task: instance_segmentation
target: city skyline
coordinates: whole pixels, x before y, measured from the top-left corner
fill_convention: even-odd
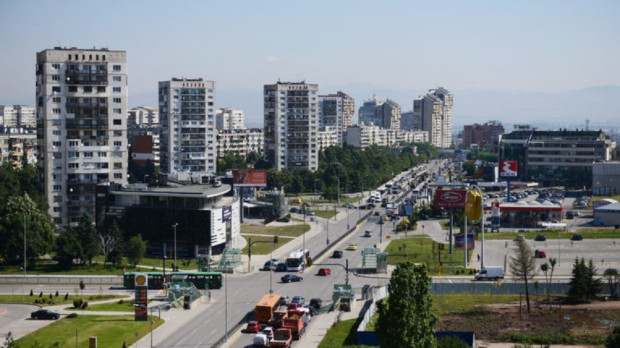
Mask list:
[[[620,94],[620,68],[614,63],[620,59],[619,26],[614,17],[620,5],[613,1],[599,1],[597,6],[575,1],[467,2],[450,1],[439,4],[424,2],[389,2],[381,6],[368,2],[348,2],[308,5],[276,1],[267,3],[241,2],[233,4],[186,1],[180,4],[138,1],[127,3],[111,2],[111,12],[101,11],[100,4],[63,1],[61,5],[38,1],[12,2],[0,0],[0,29],[6,33],[0,39],[7,52],[0,60],[0,105],[33,104],[35,96],[32,68],[36,52],[51,47],[106,48],[128,51],[129,106],[157,106],[157,82],[172,77],[202,77],[216,82],[218,106],[242,109],[246,112],[249,128],[262,125],[262,85],[279,81],[304,81],[319,84],[319,93],[326,94],[342,91],[352,96],[358,106],[374,95],[399,102],[404,112],[412,109],[413,100],[433,88],[443,86],[455,94],[454,125],[498,119],[505,123],[516,123],[530,112],[533,120],[541,117],[538,105],[548,104],[547,120],[573,118],[571,112],[593,120],[592,125],[614,120],[620,112],[611,99],[601,106],[592,106],[594,99],[565,97],[577,93],[602,88],[614,97]],[[486,94],[499,94],[502,102],[508,101],[509,110],[502,113],[502,106],[488,102],[485,109],[476,105]],[[518,107],[525,98],[533,103],[530,107]]]

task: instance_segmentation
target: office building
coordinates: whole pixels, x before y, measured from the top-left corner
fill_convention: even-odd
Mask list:
[[[483,124],[476,123],[472,125],[465,125],[462,136],[462,146],[468,149],[474,145],[479,149],[485,150],[485,151],[497,153],[499,136],[504,133],[504,128],[499,121],[490,121]]]
[[[57,225],[64,227],[77,224],[83,213],[90,214],[94,221],[95,207],[95,186],[102,182],[127,183],[127,165],[128,161],[127,140],[127,76],[125,51],[114,51],[106,49],[56,48],[38,52],[36,58],[36,95],[38,154],[37,164],[52,218]]]
[[[318,113],[318,84],[309,84],[303,82],[278,82],[274,84],[264,86],[264,125],[265,147],[265,158],[278,170],[288,169],[307,168],[313,171],[318,170],[318,153],[317,138],[319,126]]]
[[[243,110],[234,109],[226,108],[222,108],[216,111],[216,128],[218,131],[227,130],[245,129],[244,120],[244,114]]]
[[[426,95],[414,100],[414,128],[418,130],[429,131],[430,140],[431,144],[440,148],[448,148],[451,146],[452,130],[452,118],[453,96],[450,92],[441,87],[429,90]]]
[[[254,152],[261,154],[263,153],[264,141],[264,136],[263,129],[257,128],[251,129],[235,129],[218,131],[217,140],[217,149],[218,158],[222,158],[226,153],[230,152],[246,158],[249,153]]]
[[[23,105],[18,105],[8,106],[0,105],[0,126],[4,126],[6,128],[24,128],[24,129],[36,127],[36,111],[34,107]]]
[[[376,125],[376,108],[382,105],[385,102],[381,99],[374,96],[371,100],[364,101],[363,105],[359,108],[358,113],[358,124],[371,125]]]
[[[217,153],[215,117],[215,82],[201,79],[172,78],[171,80],[159,82],[159,107],[161,131],[160,136],[160,170],[170,178],[180,177],[181,172],[183,177],[211,177],[215,175],[217,162],[216,157]]]
[[[611,160],[611,154],[616,144],[606,137],[602,131],[586,131],[580,130],[572,131],[563,129],[543,131],[537,130],[528,130],[514,131],[500,136],[499,145],[499,154],[500,160],[518,160],[518,180],[525,181],[538,181],[545,185],[561,185],[574,188],[590,187],[593,181],[592,175],[594,162],[606,162]]]
[[[611,162],[596,162],[592,164],[592,193],[595,195],[614,195],[620,193],[620,162],[616,161]]]

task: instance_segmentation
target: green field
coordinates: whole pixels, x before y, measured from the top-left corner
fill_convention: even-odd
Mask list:
[[[28,265],[27,272],[28,275],[38,274],[59,275],[118,275],[122,274],[122,267],[117,268],[109,265],[105,267],[101,264],[97,263],[91,266],[87,265],[75,265],[71,270],[60,270],[58,267],[56,262],[40,261],[34,265]],[[17,266],[0,266],[0,274],[11,275],[22,275],[23,271]],[[125,267],[129,270],[136,270],[131,268]]]
[[[429,270],[429,275],[438,275],[439,267],[438,257],[439,259],[438,243],[434,242],[429,238],[425,236],[414,236],[411,237],[392,240],[385,251],[388,252],[388,265],[396,265],[408,260],[415,263],[427,265]],[[461,274],[461,270],[464,262],[464,251],[454,249],[452,255],[448,254],[448,244],[443,244],[445,249],[441,251],[442,268],[440,274]],[[471,250],[469,256],[471,260]]]
[[[122,297],[115,295],[81,295],[69,294],[68,299],[64,300],[66,293],[60,293],[56,298],[55,294],[55,290],[52,294],[52,298],[50,299],[49,293],[43,293],[43,296],[39,297],[40,292],[34,292],[32,297],[30,294],[30,288],[26,288],[24,296],[20,295],[0,295],[0,303],[19,303],[34,304],[42,306],[51,306],[55,305],[72,304],[74,299],[82,299],[86,301],[98,301]],[[75,291],[79,291],[78,287]]]
[[[359,324],[359,319],[351,319],[347,320],[341,321],[333,325],[328,331],[318,346],[318,348],[326,348],[349,347],[356,347],[356,331]]]
[[[274,235],[281,236],[297,237],[310,230],[310,225],[306,224],[293,224],[285,226],[271,227],[256,225],[242,225],[240,233],[244,234]]]
[[[329,219],[334,217],[337,213],[336,211],[332,210],[316,210],[314,211],[316,215],[317,216],[323,218]]]
[[[130,299],[122,299],[118,301],[100,304],[89,305],[84,311],[101,311],[124,312],[134,312],[134,301]],[[72,307],[69,307],[64,310],[79,310]],[[151,300],[148,301],[150,304]]]
[[[570,239],[574,233],[578,233],[582,235],[584,239],[607,239],[620,238],[620,230],[605,228],[599,228],[597,229],[581,229],[574,232],[569,232],[562,230],[543,230],[523,232],[518,233],[514,232],[485,233],[485,239],[502,240],[514,240],[518,234],[522,234],[527,239],[533,239],[538,235],[542,234],[548,239],[556,239],[570,240]]]
[[[271,253],[271,245],[274,237],[258,236],[250,236],[240,236],[246,239],[246,240],[251,239],[252,244],[257,241],[261,243],[257,243],[252,246],[252,255],[265,255]],[[273,246],[273,250],[276,250],[283,245],[293,240],[293,238],[279,238],[278,244]],[[241,250],[241,254],[247,255],[248,249],[248,244]]]
[[[28,335],[17,340],[16,343],[21,347],[72,347],[76,346],[76,332],[78,337],[78,346],[83,347],[88,347],[89,337],[93,336],[97,337],[98,347],[122,347],[124,342],[128,346],[149,333],[151,325],[149,316],[149,321],[135,322],[133,315],[115,316],[85,316],[79,315],[75,318],[63,318]],[[156,317],[154,317],[153,329],[163,324],[163,321]],[[138,337],[134,336],[137,331]]]

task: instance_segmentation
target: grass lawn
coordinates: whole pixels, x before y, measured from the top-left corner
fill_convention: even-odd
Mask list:
[[[271,227],[255,225],[242,225],[240,233],[245,234],[250,234],[271,235],[284,236],[297,237],[310,230],[310,224],[292,224],[285,226]]]
[[[356,331],[359,324],[359,319],[351,319],[347,320],[341,321],[333,325],[327,332],[325,336],[319,344],[318,347],[321,348],[352,347],[356,347]]]
[[[424,264],[429,267],[429,275],[434,275],[438,274],[438,244],[425,236],[416,236],[412,237],[392,240],[386,249],[388,253],[388,264],[395,265],[409,260],[415,263]],[[444,243],[444,249],[441,253],[442,267],[441,274],[457,274],[456,271],[462,268],[464,261],[464,250],[453,249],[453,255],[448,254],[448,245]],[[469,256],[471,260],[471,250]]]
[[[246,239],[250,238],[252,243],[256,241],[261,241],[261,243],[257,243],[252,246],[252,255],[265,255],[271,253],[271,243],[274,239],[272,237],[260,236],[250,236],[241,236]],[[279,238],[278,244],[273,246],[273,250],[276,250],[283,245],[293,240],[293,238]],[[247,255],[248,249],[248,244],[241,250],[241,254]]]
[[[333,217],[337,214],[337,212],[333,210],[316,210],[314,211],[316,215],[316,216],[324,218],[329,219]]]
[[[132,300],[123,299],[118,301],[114,302],[100,304],[90,305],[84,311],[102,311],[125,312],[134,312],[134,301]],[[64,310],[79,310],[72,307],[68,307]],[[151,300],[147,301],[151,303]]]
[[[514,240],[517,234],[522,234],[527,239],[534,239],[537,235],[541,234],[545,235],[547,239],[561,239],[570,240],[570,239],[574,233],[579,233],[586,239],[605,239],[620,238],[620,230],[618,230],[607,228],[600,228],[598,229],[581,229],[574,232],[569,232],[562,230],[543,230],[523,232],[519,233],[515,232],[485,233],[485,239],[489,239],[500,240],[504,239],[509,240]]]
[[[25,302],[22,302],[22,295],[0,295],[0,303],[16,303],[37,304],[43,306],[48,306],[66,304],[73,304],[73,300],[81,298],[86,301],[96,301],[122,297],[124,296],[110,295],[69,295],[67,300],[64,300],[66,293],[59,293],[58,297],[55,296],[55,291],[52,295],[52,299],[50,301],[49,293],[43,293],[43,297],[39,297],[40,292],[36,292],[30,297],[30,289],[26,288],[26,292],[23,298]]]
[[[128,271],[136,271],[140,270],[144,271],[153,270],[153,267],[157,267],[157,271],[163,266],[163,262],[161,258],[151,258],[143,257],[139,263],[139,265],[148,266],[151,268],[143,268],[137,269],[132,267],[126,266],[124,268]],[[193,258],[191,259],[178,259],[179,267],[182,270],[197,270],[197,259]],[[171,257],[168,258],[166,262],[166,268],[172,268],[173,259],[174,251],[173,247],[168,247],[168,251]],[[104,262],[104,256],[98,256],[93,259],[99,262]],[[126,257],[124,257],[122,262],[124,265],[128,265],[129,263]]]
[[[85,316],[79,315],[75,318],[65,318],[58,320],[53,323],[17,340],[16,343],[21,347],[31,347],[36,346],[36,341],[39,345],[52,346],[57,343],[57,347],[71,347],[75,346],[76,329],[78,334],[78,345],[87,348],[89,337],[93,336],[97,337],[98,346],[103,347],[122,347],[124,341],[128,347],[140,338],[146,335],[150,332],[150,316],[148,321],[136,322],[133,315],[115,316]],[[163,324],[162,320],[155,316],[153,325],[153,329]],[[138,337],[135,337],[135,332],[138,332]]]

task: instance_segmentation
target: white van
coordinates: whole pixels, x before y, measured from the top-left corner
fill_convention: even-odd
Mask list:
[[[496,266],[489,266],[487,267],[483,267],[475,276],[475,280],[494,280],[503,279],[504,277],[504,271],[502,267]]]

